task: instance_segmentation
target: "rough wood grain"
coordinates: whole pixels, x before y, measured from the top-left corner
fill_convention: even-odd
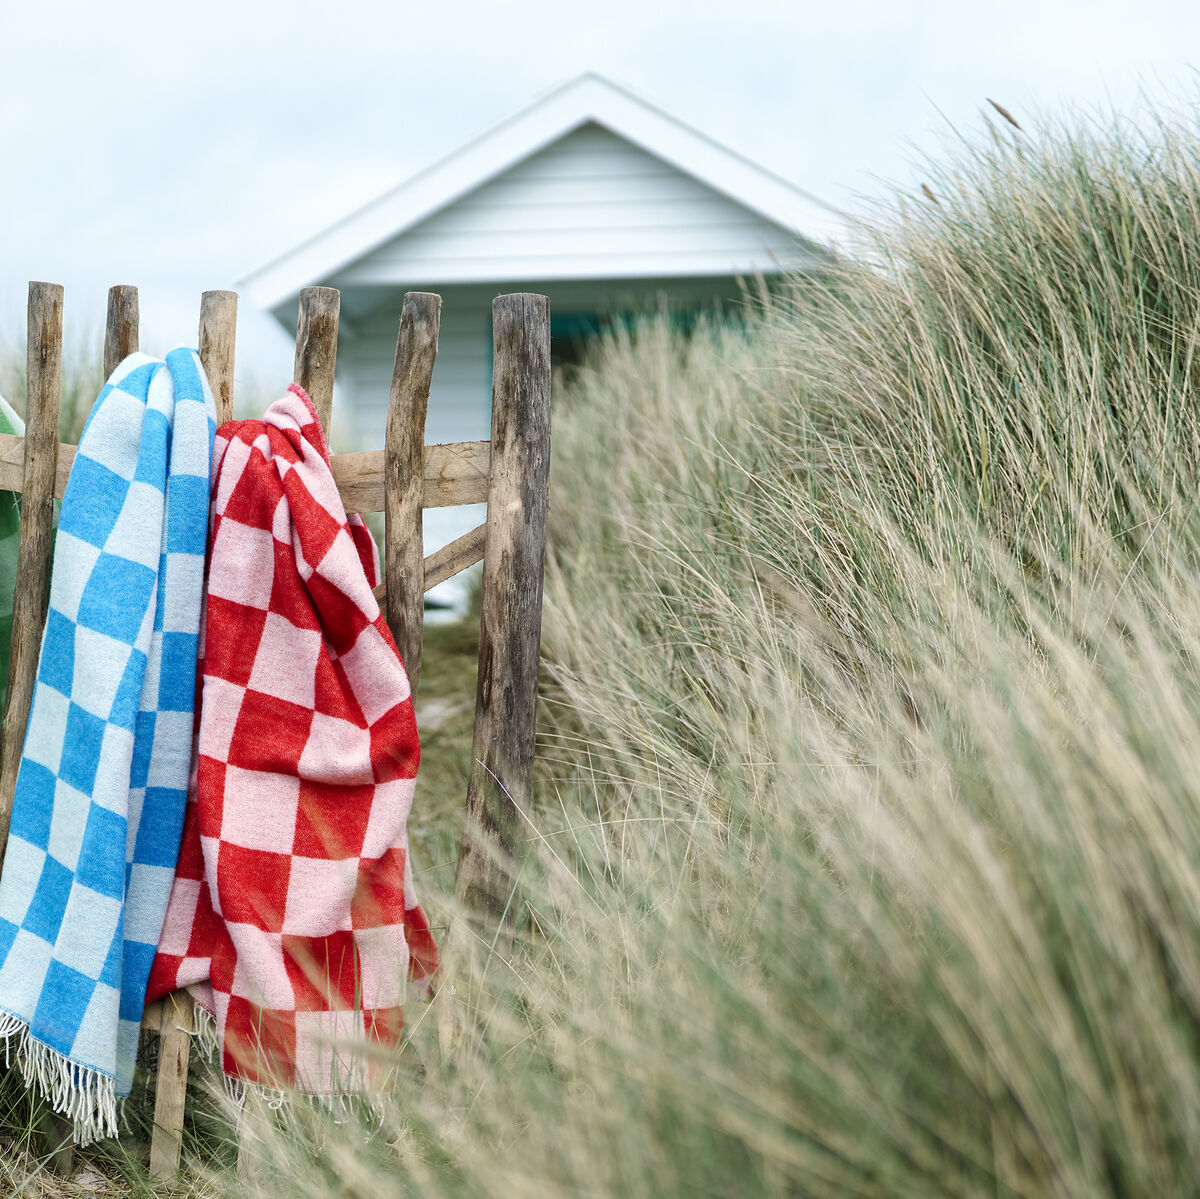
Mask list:
[[[163,1007],[165,1000],[160,999],[148,1004],[144,1008],[141,1024],[143,1030],[156,1032],[160,1031]]]
[[[467,442],[425,446],[423,508],[456,506],[485,502],[488,497],[490,442]],[[347,512],[377,512],[385,510],[384,452],[380,450],[337,454],[332,457],[332,471]],[[0,433],[0,489],[20,491],[23,482],[24,438]],[[59,498],[63,496],[77,446],[60,443],[53,492]]]
[[[108,297],[103,364],[106,379],[125,357],[139,349],[139,301],[137,288],[131,285],[115,285],[109,289]]]
[[[34,688],[40,643],[48,606],[62,340],[63,288],[57,284],[30,282],[28,314],[26,434],[23,440],[23,475],[17,573],[20,584],[14,594],[8,690],[0,730],[0,859],[7,841],[13,797],[28,714]]]
[[[485,502],[487,498],[490,451],[489,441],[425,445],[423,508],[446,507]],[[378,450],[333,455],[332,470],[348,512],[376,512],[385,510],[384,451]]]
[[[0,435],[0,489],[19,492],[23,484],[24,470],[24,437],[12,435]],[[57,477],[55,485],[57,492]]]
[[[0,434],[0,489],[20,492],[23,486],[24,474],[25,437]],[[55,496],[61,498],[64,493],[70,466],[76,450],[75,446],[59,444],[57,448],[58,453],[53,486]]]
[[[198,336],[198,351],[214,397],[218,426],[233,417],[233,398],[237,305],[237,293],[229,291],[207,291],[202,294]]]
[[[480,646],[472,765],[468,781],[466,820],[456,878],[457,899],[484,925],[502,957],[511,948],[516,852],[520,814],[529,797],[533,760],[550,453],[549,301],[543,295],[517,294],[498,297],[493,303],[494,344],[491,466],[482,586]]]
[[[150,1173],[161,1179],[173,1178],[179,1167],[190,1048],[194,1026],[191,1002],[185,994],[175,993],[163,999],[155,1105],[154,1130],[151,1138]]]
[[[486,524],[477,527],[424,558],[422,566],[424,575],[423,590],[427,591],[483,559],[485,547]],[[387,593],[386,581],[374,589],[373,593],[382,605]]]
[[[485,552],[487,527],[485,523],[445,545],[424,559],[424,591],[429,590],[481,560]]]
[[[384,554],[385,616],[404,662],[413,694],[417,692],[421,661],[425,581],[423,557],[423,522],[425,427],[430,384],[438,347],[441,297],[431,293],[409,292],[404,296],[396,347],[385,438],[384,488],[385,536]]]
[[[487,501],[491,454],[491,442],[461,442],[429,445],[425,446],[425,486],[423,504],[425,508],[458,506]]]
[[[300,291],[294,377],[312,400],[328,441],[330,436],[340,305],[340,291],[327,287],[309,287]]]
[[[43,1150],[50,1172],[64,1178],[69,1178],[74,1170],[74,1125],[71,1119],[55,1111],[46,1102],[42,1109],[39,1123],[43,1139]]]

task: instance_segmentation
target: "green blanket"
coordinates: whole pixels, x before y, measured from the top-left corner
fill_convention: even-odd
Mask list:
[[[0,491],[0,708],[6,692],[8,678],[14,590],[16,582],[19,524],[19,497],[17,493]],[[0,395],[0,433],[24,436],[24,421]]]

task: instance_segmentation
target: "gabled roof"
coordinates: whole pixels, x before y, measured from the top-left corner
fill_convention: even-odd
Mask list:
[[[241,284],[253,302],[267,310],[293,298],[300,289],[325,278],[586,123],[595,122],[755,212],[809,240],[820,242],[840,232],[844,219],[838,210],[602,77],[588,72],[561,86],[430,167],[248,276]]]

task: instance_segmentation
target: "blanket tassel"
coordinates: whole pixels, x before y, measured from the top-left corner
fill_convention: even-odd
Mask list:
[[[303,1095],[258,1083],[251,1083],[222,1072],[222,1080],[226,1096],[237,1110],[244,1109],[247,1094],[252,1093],[271,1110],[280,1112],[289,1101],[302,1100],[321,1107],[333,1116],[335,1124],[341,1124],[352,1116],[355,1103],[364,1104],[371,1111],[377,1126],[381,1127],[386,1116],[382,1096],[352,1096],[342,1093],[326,1095]],[[199,1051],[206,1060],[215,1064],[221,1061],[221,1046],[216,1020],[201,1003],[194,1003],[194,1037]]]
[[[56,1050],[34,1038],[24,1022],[8,1013],[0,1013],[0,1039],[4,1040],[5,1064],[11,1066],[14,1054],[25,1085],[36,1088],[57,1113],[72,1121],[74,1128],[74,1144],[82,1146],[105,1137],[116,1137],[118,1133],[115,1081],[111,1076],[71,1061]]]

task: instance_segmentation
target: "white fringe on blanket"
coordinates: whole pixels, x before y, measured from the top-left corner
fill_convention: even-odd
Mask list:
[[[27,1087],[35,1084],[56,1112],[73,1122],[73,1142],[82,1147],[102,1138],[118,1136],[118,1113],[125,1103],[115,1095],[115,1079],[101,1072],[78,1065],[30,1035],[28,1026],[18,1018],[0,1010],[0,1039],[4,1044],[5,1068],[12,1067],[14,1058]],[[322,1106],[340,1124],[354,1116],[355,1107],[365,1107],[373,1113],[377,1127],[382,1125],[386,1114],[382,1094],[358,1095],[345,1093],[306,1095],[243,1080],[221,1072],[226,1097],[240,1111],[250,1093],[272,1110],[279,1111],[291,1100],[299,1099]],[[193,1005],[195,1047],[206,1060],[220,1067],[221,1045],[215,1018],[198,1003]]]
[[[378,1126],[382,1126],[385,1116],[384,1098],[378,1094],[365,1095],[342,1093],[314,1095],[274,1088],[260,1083],[250,1083],[222,1072],[222,1078],[225,1094],[240,1111],[244,1107],[247,1095],[251,1093],[273,1111],[280,1111],[288,1102],[299,1099],[321,1106],[334,1117],[334,1122],[340,1124],[353,1116],[356,1105],[361,1105],[371,1111]],[[219,1031],[214,1017],[200,1003],[193,1003],[194,1015],[194,1037],[198,1050],[205,1059],[219,1066],[221,1059],[221,1044]]]
[[[114,1077],[70,1061],[59,1052],[31,1036],[27,1024],[11,1014],[0,1012],[0,1040],[4,1041],[5,1066],[11,1067],[14,1056],[27,1088],[35,1084],[56,1112],[72,1121],[74,1144],[82,1146],[103,1138],[118,1136],[117,1105]]]

